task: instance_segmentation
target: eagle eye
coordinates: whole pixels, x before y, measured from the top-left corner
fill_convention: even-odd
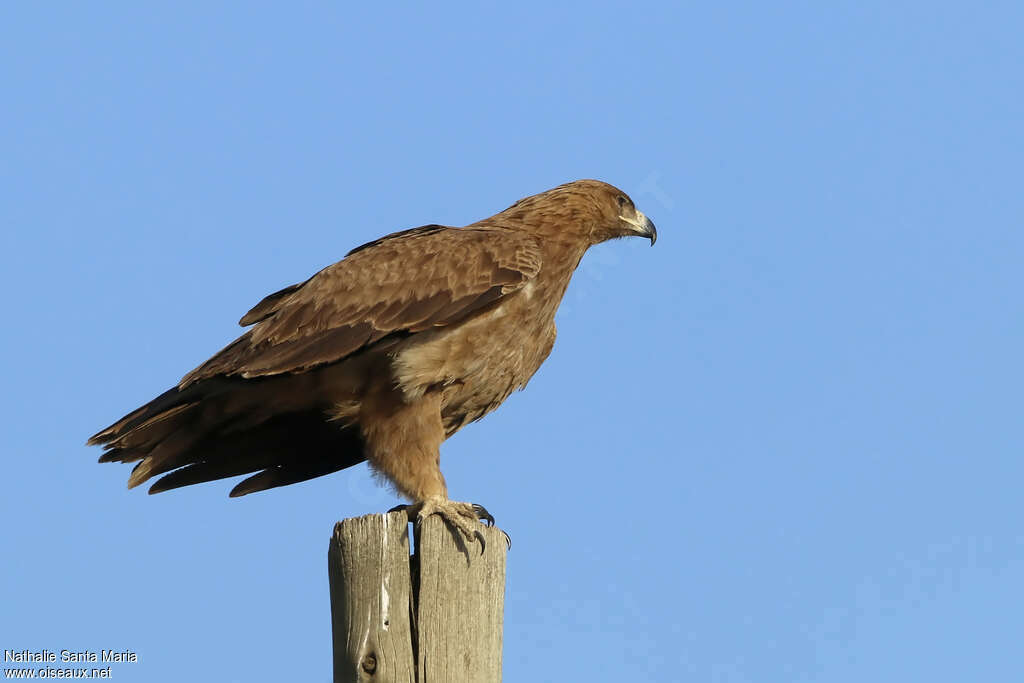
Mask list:
[[[626,198],[622,195],[619,195],[617,198],[618,204],[620,208],[624,207],[625,206],[627,202]]]

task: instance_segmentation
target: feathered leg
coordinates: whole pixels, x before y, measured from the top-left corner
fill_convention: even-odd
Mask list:
[[[414,502],[404,507],[412,520],[417,522],[432,514],[441,515],[451,528],[468,540],[479,540],[483,549],[484,541],[479,520],[483,519],[493,524],[493,518],[482,506],[449,500],[445,481],[440,469],[440,446],[445,437],[440,411],[440,393],[431,391],[413,403],[406,403],[398,391],[388,391],[365,397],[361,405],[359,422],[366,445],[367,458],[374,470],[384,476],[401,495]]]

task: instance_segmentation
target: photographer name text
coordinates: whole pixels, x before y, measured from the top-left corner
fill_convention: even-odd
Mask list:
[[[58,651],[52,650],[4,650],[4,662],[32,663],[79,662],[137,662],[138,658],[136,653],[130,650],[110,650],[102,649],[97,652],[89,650],[75,651],[64,649]]]

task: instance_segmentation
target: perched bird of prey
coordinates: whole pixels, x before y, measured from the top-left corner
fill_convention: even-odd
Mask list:
[[[174,387],[88,439],[106,449],[99,462],[137,462],[127,484],[133,488],[160,474],[149,493],[255,472],[232,489],[230,496],[239,496],[328,474],[365,461],[414,504],[408,509],[419,518],[436,513],[468,537],[478,534],[478,519],[492,519],[481,506],[451,501],[440,468],[440,444],[462,427],[496,409],[514,390],[522,389],[550,353],[556,337],[554,316],[575,269],[589,246],[617,237],[640,236],[656,241],[656,228],[624,192],[597,180],[578,180],[521,200],[496,215],[461,228],[430,225],[391,234],[352,250],[346,257],[302,282],[267,296],[239,320],[250,329],[186,376]]]

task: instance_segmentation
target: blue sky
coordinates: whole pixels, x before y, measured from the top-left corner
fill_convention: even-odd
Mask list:
[[[1018,3],[537,3],[362,7],[331,3],[111,3],[80,5],[9,3],[0,10],[2,287],[3,291],[4,541],[2,649],[133,649],[140,662],[115,666],[114,678],[152,681],[330,680],[330,632],[325,556],[334,521],[386,509],[397,501],[360,469],[233,501],[226,481],[155,496],[125,489],[128,466],[98,465],[84,438],[165,389],[240,332],[234,322],[262,296],[306,276],[383,233],[427,223],[466,224],[567,180],[593,176],[621,186],[659,226],[658,245],[630,239],[596,247],[584,260],[562,305],[556,349],[525,391],[445,444],[442,463],[453,497],[485,503],[512,536],[505,620],[505,680],[904,681],[1020,680],[1024,566],[1022,384],[1024,11]]]

